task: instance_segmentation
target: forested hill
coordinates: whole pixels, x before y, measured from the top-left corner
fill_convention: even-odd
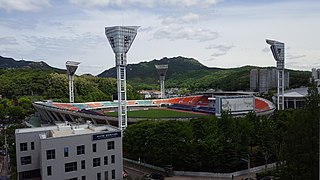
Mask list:
[[[211,68],[204,65],[192,58],[178,57],[172,58],[165,58],[158,60],[153,60],[149,62],[141,62],[137,64],[128,64],[127,69],[127,78],[129,83],[137,89],[155,89],[159,88],[159,78],[154,65],[161,64],[168,64],[168,71],[166,77],[166,87],[176,87],[187,88],[192,91],[200,90],[213,89],[232,90],[230,91],[239,90],[248,90],[250,87],[250,70],[255,68],[260,69],[265,67],[246,66],[235,68],[230,68],[226,69],[220,68]],[[295,87],[306,86],[311,76],[311,73],[307,71],[298,71],[290,70],[290,87]],[[111,68],[98,75],[100,77],[116,77],[116,68]],[[266,68],[272,68],[271,66]]]
[[[185,72],[192,71],[207,70],[211,69],[207,67],[202,64],[198,61],[192,58],[188,58],[182,57],[178,56],[180,57],[168,58],[166,57],[159,60],[154,60],[147,62],[141,62],[137,64],[128,64],[127,67],[127,75],[129,79],[134,78],[147,78],[158,79],[158,75],[156,71],[155,66],[156,65],[168,64],[169,66],[166,77],[169,78],[173,75],[176,74],[184,74]],[[116,69],[115,67],[105,70],[105,71],[98,75],[98,77],[116,77]]]
[[[31,61],[20,60],[18,61],[12,58],[4,57],[0,56],[0,69],[22,69],[20,68],[29,69],[27,68],[48,70],[61,71],[61,72],[66,71],[61,69],[60,69],[49,66],[48,64],[42,61],[39,62]]]

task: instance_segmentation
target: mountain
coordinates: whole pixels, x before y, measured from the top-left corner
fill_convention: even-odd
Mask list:
[[[198,61],[192,58],[188,58],[182,57],[178,56],[180,57],[168,58],[166,57],[159,60],[154,60],[147,62],[141,62],[137,64],[128,64],[127,67],[127,76],[128,78],[133,77],[144,77],[145,79],[146,74],[147,74],[155,78],[159,78],[155,68],[155,65],[168,64],[169,66],[166,76],[168,78],[172,76],[174,74],[179,74],[184,73],[190,71],[207,70],[211,69],[202,64]],[[112,77],[116,78],[116,69],[114,66],[113,68],[106,70],[97,76],[100,77]]]
[[[155,65],[159,64],[168,64],[168,70],[166,76],[166,81],[165,83],[167,88],[176,87],[187,88],[192,91],[211,89],[218,89],[231,91],[240,90],[248,90],[250,87],[250,73],[251,69],[273,68],[275,67],[266,67],[246,66],[235,68],[213,68],[205,66],[198,61],[192,58],[187,58],[178,56],[180,57],[167,58],[163,58],[159,60],[154,60],[147,62],[141,62],[137,64],[127,64],[127,79],[130,84],[137,89],[159,89],[159,77],[155,68]],[[289,70],[290,74],[290,87],[295,87],[306,86],[312,73],[305,71],[299,71]],[[116,78],[116,67],[109,69],[98,75],[100,77],[112,77]]]
[[[42,61],[39,62],[31,61],[20,60],[18,61],[12,58],[9,58],[0,56],[0,69],[4,69],[8,68],[13,69],[20,69],[22,68],[27,69],[31,68],[36,69],[49,70],[62,71],[66,71],[61,69],[60,69],[49,66],[48,64]]]

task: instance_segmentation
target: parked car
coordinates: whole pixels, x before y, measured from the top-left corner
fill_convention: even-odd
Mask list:
[[[123,178],[127,178],[128,177],[128,173],[124,168],[123,170]]]
[[[144,175],[143,179],[146,180],[163,180],[164,179],[164,175],[157,173],[152,173]]]

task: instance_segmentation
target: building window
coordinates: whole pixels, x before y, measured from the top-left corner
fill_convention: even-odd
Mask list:
[[[82,176],[81,179],[82,180],[86,180],[86,176]]]
[[[81,146],[77,146],[77,155],[85,154],[85,146],[83,145],[79,145]]]
[[[52,167],[51,166],[47,166],[47,176],[51,176],[52,174]]]
[[[55,159],[55,150],[54,149],[52,150],[48,150],[46,151],[47,155],[47,160],[54,159]]]
[[[107,149],[110,150],[111,150],[115,148],[115,142],[113,141],[109,141],[107,144]]]
[[[78,178],[76,176],[75,178],[65,179],[68,180],[78,180]]]
[[[26,157],[21,157],[21,165],[24,165],[31,164],[31,156],[24,156]]]
[[[115,179],[115,170],[112,170],[112,179]]]
[[[100,165],[100,158],[94,158],[93,161],[93,167],[101,166]]]
[[[101,172],[97,173],[97,180],[101,180],[101,173],[99,173]]]
[[[104,180],[108,180],[108,171],[105,171],[104,174]]]
[[[68,157],[69,155],[69,148],[68,147],[64,147],[64,157]]]
[[[77,162],[71,162],[69,163],[65,163],[65,172],[77,171]]]
[[[97,151],[97,144],[95,143],[93,144],[92,145],[92,151],[95,152]]]
[[[115,155],[111,155],[111,163],[115,163]]]
[[[28,150],[26,141],[25,143],[20,143],[20,151],[27,151]]]
[[[104,156],[104,165],[107,165],[108,163],[108,156]]]
[[[85,169],[85,160],[82,160],[81,163],[81,169]]]
[[[34,142],[31,142],[31,150],[34,150],[35,148]]]

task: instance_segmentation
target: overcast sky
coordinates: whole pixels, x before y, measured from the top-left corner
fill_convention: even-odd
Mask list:
[[[141,26],[135,40],[128,53],[128,63],[135,63],[168,57],[182,56],[195,58],[205,65],[211,67],[237,67],[245,65],[266,66],[274,66],[275,62],[265,40],[266,38],[278,40],[284,42],[286,46],[286,68],[305,70],[310,70],[314,67],[320,69],[320,0],[196,0],[0,0],[0,55],[17,59],[44,61],[55,67],[64,68],[67,60],[81,61],[77,74],[90,73],[96,75],[115,65],[113,52],[104,34],[104,26],[129,25]]]

